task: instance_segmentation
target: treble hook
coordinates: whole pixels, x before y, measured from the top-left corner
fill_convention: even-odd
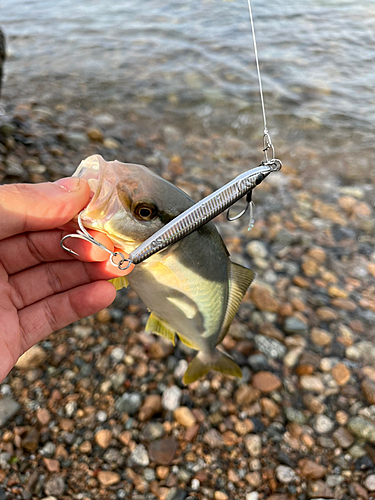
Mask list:
[[[227,219],[228,221],[232,221],[237,220],[244,216],[249,209],[250,211],[250,220],[248,230],[251,230],[254,224],[253,213],[254,204],[252,200],[252,190],[247,193],[246,198],[246,205],[244,209],[238,214],[235,216],[231,217],[230,214],[230,207],[227,211]]]
[[[69,238],[74,238],[81,239],[97,246],[103,250],[110,254],[110,263],[121,270],[125,270],[129,268],[132,263],[130,259],[126,259],[122,253],[117,251],[113,252],[106,247],[101,243],[96,240],[88,233],[86,229],[83,225],[81,218],[82,212],[80,212],[78,216],[78,224],[80,229],[75,233],[66,235],[61,239],[60,244],[63,249],[72,255],[79,256],[79,254],[68,247],[63,243]],[[127,263],[126,267],[121,267],[126,261]],[[114,260],[119,257],[121,259],[117,262]]]

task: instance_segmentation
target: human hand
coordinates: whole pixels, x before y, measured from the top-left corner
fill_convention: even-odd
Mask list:
[[[77,260],[60,247],[60,240],[67,232],[59,228],[67,223],[86,206],[89,200],[90,190],[85,180],[76,178],[65,178],[55,183],[27,184],[17,184],[0,186],[0,382],[5,378],[20,356],[33,345],[51,333],[81,318],[91,315],[108,306],[115,298],[115,287],[106,280],[119,276],[124,276],[132,270],[120,271],[108,262],[108,253],[83,241],[75,239],[72,248],[79,253],[81,261]],[[101,234],[97,238],[112,251],[114,246],[105,235]]]

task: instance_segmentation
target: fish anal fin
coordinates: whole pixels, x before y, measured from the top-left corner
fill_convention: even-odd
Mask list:
[[[244,295],[255,277],[255,273],[250,269],[244,267],[238,264],[231,262],[230,265],[229,288],[229,294],[227,307],[222,328],[216,344],[220,344],[227,332],[237,312]]]
[[[199,352],[189,365],[183,377],[183,382],[187,385],[197,380],[208,373],[210,370],[214,370],[224,374],[242,378],[242,372],[240,368],[232,358],[216,349],[214,358],[212,360],[201,352]]]
[[[197,346],[186,337],[181,334],[177,332],[176,332],[178,336],[181,341],[182,342],[188,347],[195,350],[199,350],[199,347]]]
[[[145,329],[146,333],[154,333],[158,335],[162,336],[168,340],[170,340],[175,346],[175,332],[171,329],[167,323],[162,320],[152,313],[151,313],[148,319]]]
[[[117,277],[110,280],[109,281],[115,286],[116,290],[116,291],[121,289],[124,288],[125,288],[130,284],[125,276],[120,276],[122,277]]]

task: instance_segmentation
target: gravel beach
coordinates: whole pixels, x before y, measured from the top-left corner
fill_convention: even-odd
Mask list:
[[[180,381],[193,352],[179,342],[175,347],[160,338],[143,333],[148,313],[132,290],[119,291],[113,306],[59,331],[27,352],[0,387],[0,499],[89,500],[305,500],[314,498],[375,499],[375,249],[374,186],[366,177],[353,184],[350,175],[315,175],[308,168],[300,172],[298,162],[284,150],[282,171],[271,176],[254,191],[255,225],[249,233],[245,219],[229,224],[223,215],[215,220],[234,261],[250,266],[258,277],[247,293],[223,345],[243,369],[242,381],[213,373],[187,387]],[[245,142],[230,134],[183,135],[177,126],[145,127],[135,116],[122,123],[109,113],[95,114],[60,103],[50,107],[30,100],[8,108],[0,118],[0,182],[49,182],[72,174],[81,159],[99,152],[105,159],[144,164],[199,199],[260,160]],[[313,150],[294,151],[315,165]]]

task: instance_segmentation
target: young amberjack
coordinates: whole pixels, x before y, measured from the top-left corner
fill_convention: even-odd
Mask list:
[[[185,344],[199,352],[189,365],[183,379],[184,383],[188,384],[203,376],[212,369],[222,373],[241,377],[241,370],[234,360],[217,348],[224,338],[237,311],[240,303],[254,276],[252,271],[230,261],[228,252],[214,224],[210,222],[178,242],[136,265],[133,271],[125,278],[117,278],[113,281],[118,290],[129,283],[151,312],[146,327],[146,332],[153,332],[175,342],[176,333]],[[81,163],[74,175],[86,179],[90,185],[93,195],[81,218],[86,227],[104,232],[116,246],[129,253],[167,223],[194,204],[193,200],[184,192],[143,166],[121,163],[117,161],[106,162],[99,154],[88,158]]]

